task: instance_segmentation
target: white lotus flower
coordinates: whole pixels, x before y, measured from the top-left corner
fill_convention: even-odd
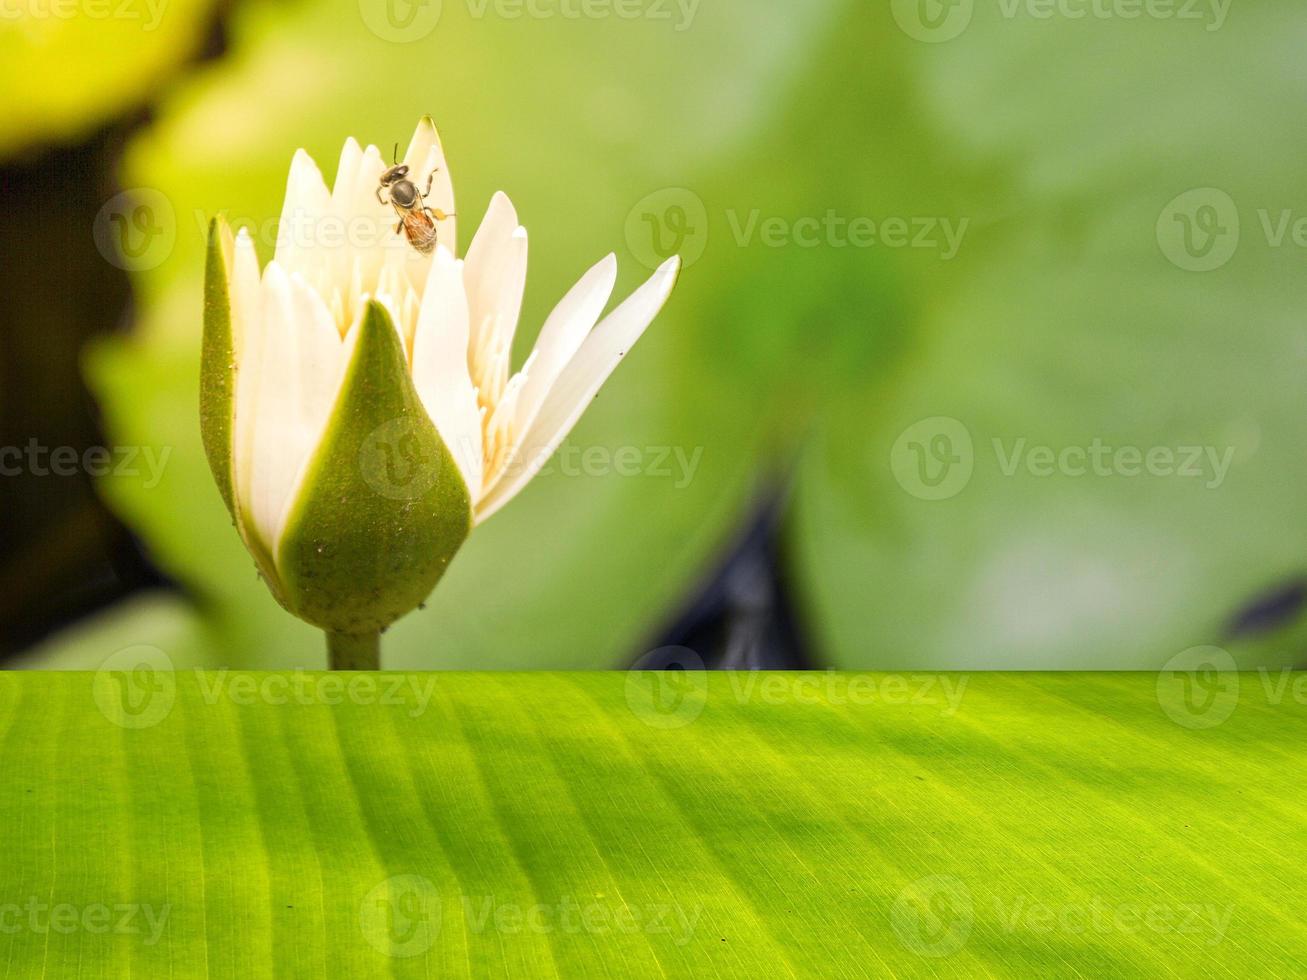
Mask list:
[[[273,590],[288,609],[333,632],[365,633],[382,628],[426,596],[469,529],[509,502],[542,467],[621,359],[664,305],[680,264],[674,257],[611,313],[600,319],[615,284],[616,260],[611,253],[590,269],[556,306],[540,330],[534,350],[516,373],[509,360],[522,302],[528,239],[507,196],[496,193],[463,261],[455,257],[455,210],[450,174],[430,118],[421,121],[403,161],[436,215],[438,247],[423,255],[396,229],[397,211],[377,198],[386,163],[377,148],[346,141],[331,190],[311,158],[301,149],[292,162],[275,256],[261,272],[253,243],[244,231],[234,239],[223,221],[215,222],[209,261],[202,408],[206,449],[233,518]],[[422,463],[419,483],[411,491],[377,468],[406,454]]]

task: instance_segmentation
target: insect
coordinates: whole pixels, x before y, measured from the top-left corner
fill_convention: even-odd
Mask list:
[[[377,199],[383,204],[390,204],[400,217],[395,229],[397,234],[402,232],[410,243],[419,253],[428,254],[432,252],[437,242],[437,228],[435,222],[456,216],[425,205],[425,197],[430,194],[436,170],[429,174],[425,190],[420,192],[414,182],[409,179],[409,166],[397,163],[397,143],[393,158],[396,162],[382,174],[376,192]],[[383,190],[388,192],[385,198],[382,194]]]

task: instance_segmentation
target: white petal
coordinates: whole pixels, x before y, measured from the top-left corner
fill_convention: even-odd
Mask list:
[[[260,273],[255,246],[247,230],[241,228],[234,245],[229,288],[231,299],[233,352],[238,364],[248,335],[256,329],[261,299]]]
[[[380,202],[377,197],[381,174],[388,168],[377,147],[369,145],[364,152],[355,176],[353,192],[349,199],[348,227],[346,236],[353,254],[360,262],[364,282],[375,282],[383,265],[388,251],[402,248],[392,231],[395,220],[393,208]]]
[[[563,369],[579,349],[606,306],[616,281],[617,264],[615,255],[610,254],[589,270],[557,305],[545,322],[536,341],[525,383],[520,397],[515,424],[518,432],[525,432],[534,421],[547,395]]]
[[[319,296],[301,283],[292,282],[274,261],[264,273],[260,351],[247,351],[247,358],[256,358],[252,453],[250,461],[249,516],[265,547],[274,555],[283,518],[303,464],[321,436],[332,399],[339,385],[342,343],[333,322]]]
[[[312,275],[323,257],[317,246],[322,232],[322,222],[331,213],[331,199],[319,168],[303,149],[296,151],[291,164],[281,218],[278,225],[275,260],[288,273],[299,272],[306,275]]]
[[[350,219],[357,179],[363,156],[363,150],[354,138],[350,136],[343,146],[332,188],[330,211],[334,231],[346,227]],[[347,247],[343,240],[329,249],[326,241],[320,242],[323,258],[322,265],[326,269],[325,284],[338,287],[347,282],[354,263],[354,250]],[[348,310],[348,297],[344,302]]]
[[[621,359],[641,335],[665,303],[675,282],[679,269],[679,257],[674,257],[662,265],[653,276],[593,330],[561,373],[549,392],[532,426],[519,440],[504,476],[475,507],[475,521],[484,521],[517,494],[544,464],[570,430]]]
[[[475,502],[481,491],[483,460],[481,421],[476,394],[467,367],[468,309],[460,265],[445,246],[438,246],[419,314],[413,352],[413,380],[422,403],[456,462]]]
[[[410,167],[411,172],[416,171],[418,167],[426,163],[433,148],[441,155],[437,165],[443,168],[445,164],[440,148],[439,138],[431,116],[424,116],[418,123],[404,156],[402,162]],[[426,174],[421,174],[424,181]]]
[[[362,149],[353,137],[349,137],[343,146],[332,190],[332,201],[336,212],[345,211],[345,202],[355,186],[355,180],[363,153]]]
[[[352,351],[358,330],[348,345],[343,342],[331,314],[319,294],[297,275],[290,280],[290,298],[294,317],[299,333],[299,352],[295,363],[284,367],[286,371],[299,373],[299,393],[296,452],[301,456],[278,519],[274,540],[280,542],[293,502],[297,497],[312,456],[320,443],[338,397],[348,359],[346,351]]]
[[[335,399],[340,383],[342,341],[331,314],[319,294],[300,277],[292,276],[290,283],[290,297],[299,334],[299,355],[294,364],[284,366],[284,370],[299,373],[301,392],[299,407],[301,426],[306,430],[309,443],[316,445]]]
[[[498,398],[503,385],[488,393],[486,381],[502,375],[506,381],[506,360],[511,357],[512,340],[520,313],[526,273],[527,253],[526,231],[517,222],[517,215],[508,197],[501,192],[495,194],[469,249],[464,269],[470,316],[470,367],[475,383],[483,389],[483,397]]]

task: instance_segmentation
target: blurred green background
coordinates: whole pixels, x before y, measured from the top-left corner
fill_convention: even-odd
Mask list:
[[[170,451],[162,477],[107,475],[95,489],[178,590],[137,590],[19,653],[15,665],[92,668],[121,646],[155,644],[179,666],[321,667],[321,635],[282,612],[257,578],[213,486],[200,446],[196,404],[204,223],[217,210],[258,229],[276,221],[291,153],[304,146],[330,176],[347,135],[388,148],[429,111],[439,125],[455,182],[464,249],[494,190],[508,191],[532,237],[519,361],[553,303],[595,259],[617,250],[620,296],[642,281],[660,251],[681,250],[688,265],[671,303],[569,438],[570,453],[472,537],[429,603],[386,634],[387,667],[588,668],[626,666],[650,648],[719,562],[761,496],[781,486],[780,571],[813,664],[853,668],[1154,669],[1194,644],[1223,643],[1243,666],[1299,663],[1304,641],[1299,578],[1307,565],[1307,239],[1292,229],[1307,214],[1306,11],[1289,0],[1160,4],[804,0],[536,0],[252,2],[217,8],[179,0],[132,0],[140,18],[51,16],[34,0],[23,18],[0,23],[0,156],[29,170],[131,118],[113,167],[118,185],[150,205],[162,231],[143,255],[103,262],[98,275],[129,273],[136,300],[128,330],[87,343],[80,360],[109,444]],[[5,299],[5,348],[53,342],[36,327],[44,296],[35,289]],[[7,374],[0,413],[55,379]],[[68,231],[84,243],[102,230],[112,187]],[[1104,472],[1080,471],[1077,447],[1139,450],[1106,459]],[[638,447],[640,475],[621,475],[612,464],[621,447]]]

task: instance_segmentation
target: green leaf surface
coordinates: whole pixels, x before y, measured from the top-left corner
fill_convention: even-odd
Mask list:
[[[1307,939],[1297,908],[1307,899],[1288,858],[1307,846],[1307,798],[1292,774],[1304,765],[1302,743],[1281,736],[1307,719],[1307,680],[1296,674],[1228,674],[1195,689],[1199,675],[479,674],[168,673],[164,650],[134,647],[96,674],[0,675],[0,897],[0,976],[34,978],[121,976],[225,977],[676,976],[1102,976],[1293,975]],[[99,908],[116,910],[102,929]]]
[[[887,5],[850,14],[828,65],[802,94],[803,105],[883,92],[886,72],[898,73],[912,94],[910,140],[899,115],[879,116],[825,137],[815,125],[801,131],[811,159],[832,159],[806,182],[844,214],[947,216],[970,224],[955,258],[904,249],[890,279],[904,300],[876,330],[911,339],[883,376],[841,390],[824,408],[801,468],[793,538],[822,645],[840,665],[1110,669],[1156,667],[1187,646],[1223,641],[1227,623],[1251,598],[1300,574],[1307,560],[1307,525],[1298,488],[1307,478],[1307,276],[1289,230],[1305,209],[1301,162],[1307,153],[1300,70],[1285,44],[1307,28],[1302,7],[1270,2],[1212,21],[1212,6],[1186,18],[1112,16],[1032,17],[1033,5],[977,4],[966,31],[944,43],[922,43],[898,28]],[[1196,263],[1177,236],[1208,206],[1218,217],[1210,267]],[[1295,663],[1301,647],[1278,635],[1246,665]],[[865,309],[887,290],[869,278],[848,306]],[[920,479],[925,478],[953,478],[937,499]],[[853,161],[873,158],[877,187]],[[1085,456],[1097,443],[1107,450],[1098,467]]]

